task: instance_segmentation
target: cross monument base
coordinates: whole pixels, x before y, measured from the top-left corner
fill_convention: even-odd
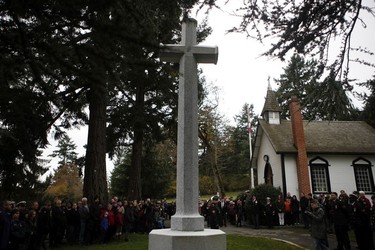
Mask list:
[[[180,231],[168,229],[161,229],[157,230],[152,230],[149,235],[149,241],[148,250],[192,250],[190,249],[199,250],[226,250],[227,248],[226,236],[224,232],[220,230],[216,229],[205,229],[201,231]]]

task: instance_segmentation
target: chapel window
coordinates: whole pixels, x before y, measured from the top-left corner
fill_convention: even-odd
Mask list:
[[[312,184],[312,189],[313,193],[330,193],[331,191],[329,176],[328,165],[329,167],[328,161],[320,157],[317,157],[309,161],[310,168],[310,172]]]
[[[371,162],[361,157],[353,161],[353,165],[356,184],[357,190],[359,191],[363,191],[366,193],[374,193],[374,183],[372,171],[371,166],[372,168]]]

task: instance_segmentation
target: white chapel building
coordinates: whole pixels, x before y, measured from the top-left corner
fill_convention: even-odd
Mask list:
[[[275,93],[269,86],[263,110],[258,125],[251,163],[252,168],[256,170],[258,184],[267,183],[281,190],[285,196],[287,192],[298,197],[302,193],[320,194],[345,190],[348,194],[354,191],[365,191],[367,195],[375,194],[374,178],[375,170],[375,129],[363,121],[312,121],[302,120],[299,102],[296,97],[292,97],[289,103],[291,118],[286,120],[280,118],[281,108],[277,102]]]

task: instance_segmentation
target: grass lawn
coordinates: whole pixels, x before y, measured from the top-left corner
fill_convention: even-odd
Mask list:
[[[261,238],[251,237],[236,235],[227,235],[227,244],[228,250],[246,250],[250,249],[255,250],[281,249],[286,250],[300,250],[301,248],[296,247],[283,242],[270,239],[266,238]],[[104,250],[121,250],[125,249],[134,250],[148,250],[148,235],[135,234],[131,234],[129,243],[122,240],[114,240],[109,244],[82,246],[77,245],[73,246],[69,246],[65,245],[63,247],[59,247],[59,250],[73,250],[77,249]]]

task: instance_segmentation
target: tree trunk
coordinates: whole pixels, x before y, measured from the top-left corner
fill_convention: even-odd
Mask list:
[[[218,189],[220,193],[220,197],[226,196],[225,195],[225,193],[224,186],[220,171],[218,167],[217,160],[217,150],[216,146],[210,146],[208,149],[210,153],[211,157],[211,164],[213,172],[215,179],[215,181],[217,184]]]
[[[145,84],[141,83],[137,85],[136,93],[135,112],[134,118],[135,116],[134,125],[134,141],[132,147],[131,168],[130,172],[129,181],[128,200],[133,200],[137,199],[138,200],[142,198],[142,186],[141,179],[142,159],[143,139],[145,123],[144,116],[144,85]]]
[[[98,196],[103,204],[108,201],[108,192],[106,168],[106,116],[107,94],[105,83],[101,82],[92,84],[88,94],[89,108],[89,118],[88,137],[86,153],[86,161],[83,192],[84,196],[88,198],[89,202],[93,202],[96,195]]]

